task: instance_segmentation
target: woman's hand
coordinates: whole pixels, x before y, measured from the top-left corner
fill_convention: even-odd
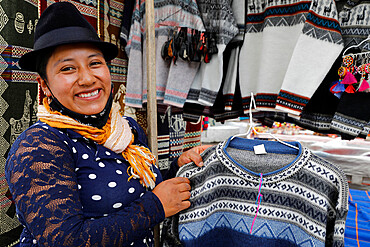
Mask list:
[[[160,183],[154,188],[153,193],[158,197],[162,204],[165,212],[165,217],[168,217],[174,215],[182,210],[187,209],[190,205],[189,199],[190,197],[190,190],[191,188],[189,179],[182,177],[178,177],[167,180]]]
[[[195,147],[181,154],[181,155],[178,159],[178,166],[180,167],[190,162],[194,162],[197,166],[202,166],[203,164],[202,158],[200,155],[203,151],[212,146],[213,145],[205,145],[201,146]]]

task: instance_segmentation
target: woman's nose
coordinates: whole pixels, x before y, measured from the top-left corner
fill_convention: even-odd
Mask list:
[[[81,68],[79,72],[79,78],[78,83],[81,85],[89,85],[94,83],[95,81],[95,77],[93,73],[90,68]]]

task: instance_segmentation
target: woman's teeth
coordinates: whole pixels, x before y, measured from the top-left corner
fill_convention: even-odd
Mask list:
[[[94,96],[98,94],[99,92],[99,90],[96,90],[96,91],[89,93],[84,93],[77,95],[80,97],[85,98]]]

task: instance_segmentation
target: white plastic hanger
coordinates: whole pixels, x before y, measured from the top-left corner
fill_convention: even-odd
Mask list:
[[[247,132],[245,133],[237,134],[233,136],[230,138],[230,142],[236,137],[242,137],[244,136],[248,138],[248,137],[251,133],[251,131],[252,131],[257,134],[259,134],[255,127],[255,125],[257,124],[253,123],[252,114],[252,103],[255,109],[256,107],[256,103],[254,97],[253,92],[251,92],[251,102],[249,108],[249,128]],[[271,133],[267,133],[268,135],[280,143],[292,148],[299,150],[299,148],[281,140],[272,134]]]

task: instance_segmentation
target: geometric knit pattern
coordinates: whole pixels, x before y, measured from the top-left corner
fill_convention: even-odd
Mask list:
[[[340,24],[341,32],[345,48],[335,62],[324,80],[314,94],[306,108],[303,111],[297,124],[314,131],[322,132],[336,133],[341,135],[342,139],[353,139],[357,137],[365,138],[370,130],[367,126],[370,119],[370,114],[368,110],[363,108],[368,104],[368,97],[364,97],[363,92],[357,92],[353,94],[344,93],[338,98],[328,90],[339,79],[338,70],[341,65],[344,55],[343,51],[347,50],[346,54],[370,51],[370,42],[364,42],[359,46],[357,45],[370,35],[370,31],[369,27],[370,23],[370,2],[353,0],[349,0],[337,5],[339,16],[338,20]],[[358,58],[355,63],[358,66],[368,62]],[[351,49],[346,50],[351,46],[358,46],[358,50]],[[352,102],[353,98],[357,102]]]
[[[179,220],[178,235],[179,239],[184,246],[244,246],[248,245],[273,246],[344,246],[344,237],[345,221],[348,208],[348,186],[346,178],[340,168],[316,156],[308,149],[303,147],[298,143],[289,143],[300,149],[293,149],[277,142],[235,138],[231,141],[230,139],[210,148],[202,154],[204,166],[198,167],[191,163],[180,168],[176,175],[189,178],[192,185],[190,202],[191,206],[178,215]],[[267,154],[257,155],[252,151],[254,145],[264,145]],[[257,206],[258,190],[261,183],[261,190],[260,205]]]
[[[341,50],[343,45],[337,13],[334,1],[296,1],[287,3],[286,1],[268,1],[268,3],[249,0],[248,5],[248,11],[246,22],[245,46],[242,47],[240,68],[241,78],[241,88],[243,100],[243,107],[246,111],[249,107],[251,91],[256,95],[257,108],[270,111],[275,109],[296,115],[299,115],[322,80]],[[326,53],[325,59],[319,59],[321,50]]]

